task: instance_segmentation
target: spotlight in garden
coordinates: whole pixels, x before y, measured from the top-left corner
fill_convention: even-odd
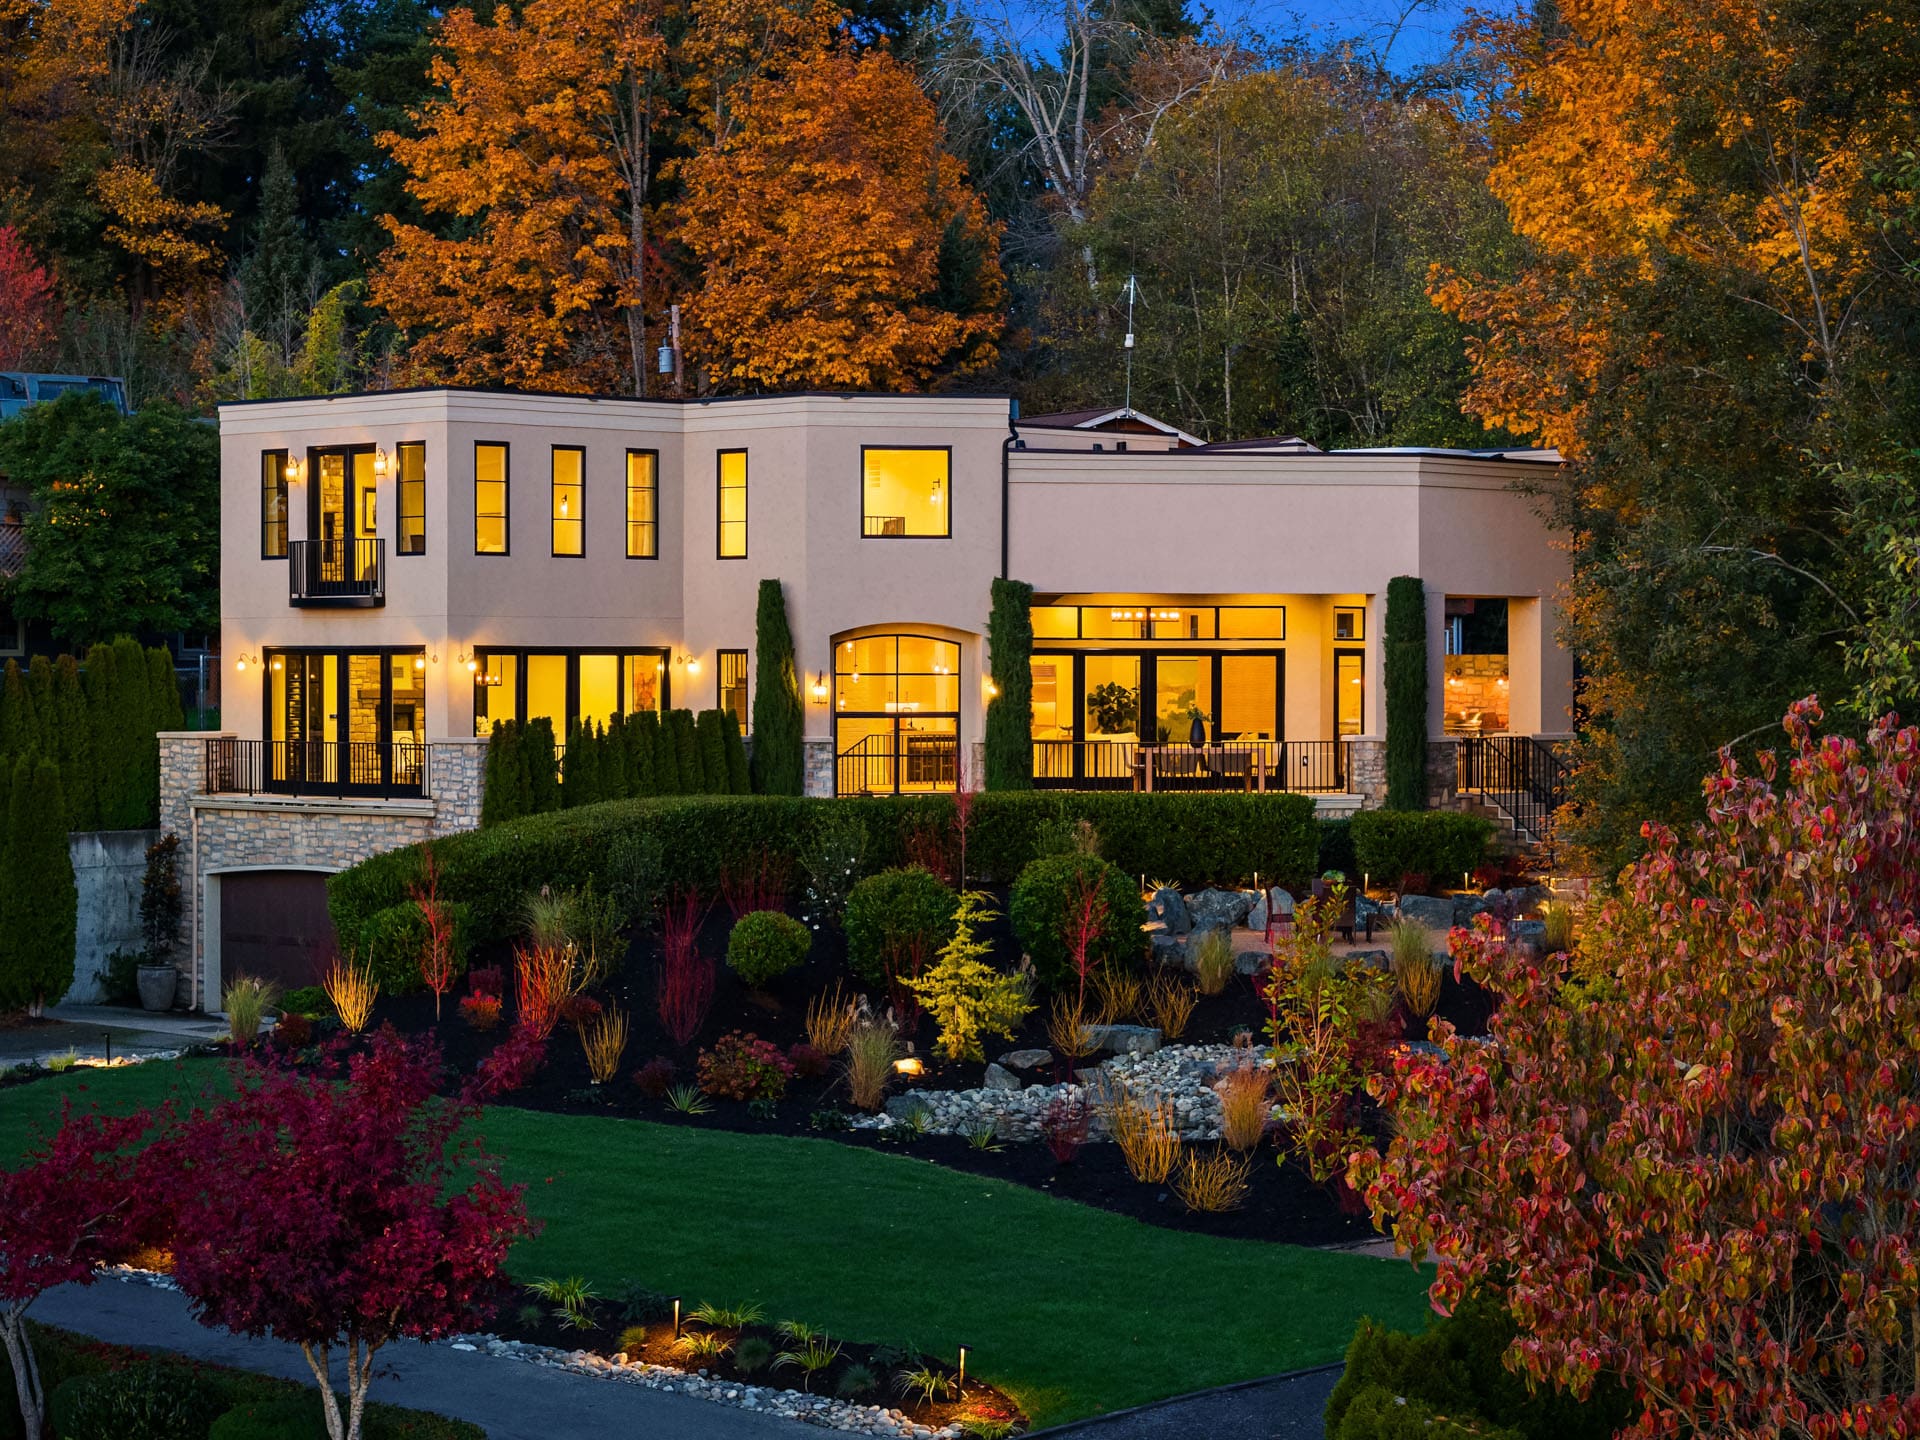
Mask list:
[[[918,1057],[909,1056],[895,1061],[893,1069],[902,1076],[918,1076],[924,1073],[924,1064]]]

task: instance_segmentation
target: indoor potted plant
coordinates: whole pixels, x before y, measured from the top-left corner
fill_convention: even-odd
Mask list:
[[[180,975],[173,962],[183,910],[182,894],[177,871],[178,838],[170,832],[147,849],[140,906],[145,952],[136,974],[141,1006],[148,1011],[162,1011],[172,1009]]]

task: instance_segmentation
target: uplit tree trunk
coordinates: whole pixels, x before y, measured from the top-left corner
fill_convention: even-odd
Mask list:
[[[15,1379],[18,1406],[26,1435],[38,1437],[45,1429],[45,1398],[35,1358],[24,1328],[26,1302],[16,1302],[0,1312],[0,1336]]]

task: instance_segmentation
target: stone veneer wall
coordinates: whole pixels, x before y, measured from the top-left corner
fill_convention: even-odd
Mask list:
[[[1355,737],[1347,742],[1348,790],[1363,797],[1360,808],[1375,809],[1385,807],[1387,786],[1384,740],[1372,737]],[[1454,808],[1457,800],[1456,785],[1457,776],[1456,741],[1450,738],[1429,741],[1427,751],[1427,805],[1435,809]]]
[[[832,797],[836,790],[834,741],[830,738],[808,737],[803,740],[803,795],[811,797]]]
[[[181,876],[187,904],[178,953],[186,983],[182,998],[189,1008],[206,1009],[204,965],[206,925],[217,918],[204,915],[208,876],[229,870],[282,868],[338,871],[381,852],[479,825],[486,740],[437,740],[430,745],[430,796],[418,799],[364,799],[204,793],[203,753],[208,732],[165,732],[160,735],[160,832],[177,834],[181,842]]]

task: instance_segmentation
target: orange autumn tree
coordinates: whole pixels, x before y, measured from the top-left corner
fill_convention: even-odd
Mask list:
[[[879,51],[859,54],[836,44],[761,82],[733,111],[725,138],[683,163],[678,235],[702,268],[700,287],[689,306],[691,355],[721,388],[913,389],[946,372],[991,364],[1003,323],[1004,281],[997,262],[996,230],[953,157],[945,153],[935,111],[908,68]]]
[[[664,45],[654,0],[531,0],[516,16],[500,6],[489,23],[464,8],[447,13],[431,75],[441,92],[413,116],[417,134],[380,137],[409,175],[407,188],[429,214],[450,222],[445,235],[389,216],[383,220],[394,240],[372,277],[371,298],[408,334],[400,378],[461,384],[504,383],[573,391],[645,390],[647,340],[643,301],[648,282],[649,200],[654,133],[664,113]]]

